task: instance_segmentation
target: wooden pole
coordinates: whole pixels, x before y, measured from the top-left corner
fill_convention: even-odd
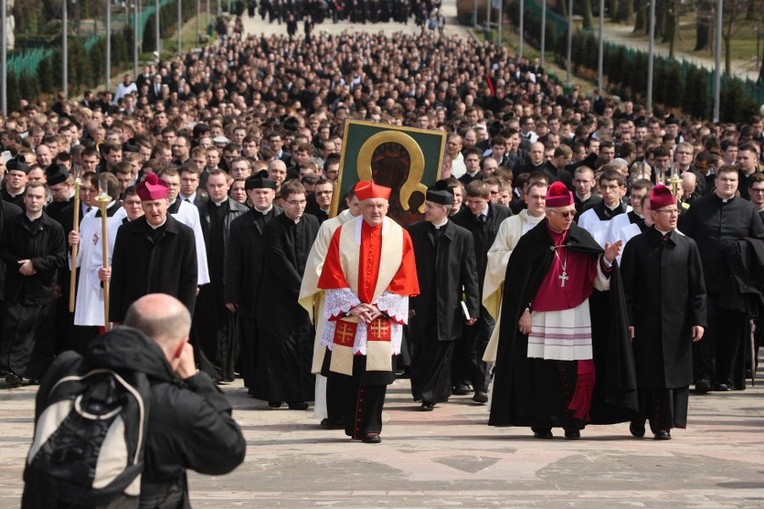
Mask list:
[[[109,269],[109,250],[108,227],[107,204],[111,201],[111,197],[107,194],[103,193],[97,197],[101,213],[102,236],[101,240],[102,246],[102,266]],[[107,331],[110,329],[109,324],[109,309],[110,281],[102,281],[104,296],[104,326]]]
[[[78,243],[71,246],[71,259],[70,287],[69,296],[69,312],[74,313],[75,309],[77,269]],[[73,231],[79,233],[80,199],[80,189],[81,181],[78,174],[76,175],[74,181],[74,194],[73,221]]]

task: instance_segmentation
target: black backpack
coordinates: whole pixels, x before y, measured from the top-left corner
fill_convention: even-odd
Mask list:
[[[116,501],[120,507],[138,505],[150,398],[150,385],[145,373],[137,372],[118,372],[108,369],[85,370],[80,356],[73,353],[76,359],[51,388],[35,426],[35,431],[24,474],[25,482],[30,483],[61,501],[84,506],[106,506]]]

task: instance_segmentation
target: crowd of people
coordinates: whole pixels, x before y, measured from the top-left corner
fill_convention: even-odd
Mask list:
[[[3,263],[0,368],[10,387],[41,380],[56,354],[69,349],[83,352],[107,323],[122,324],[132,303],[151,292],[173,294],[193,315],[190,335],[199,368],[222,385],[240,373],[250,394],[275,408],[306,409],[314,399],[324,427],[341,427],[353,438],[379,443],[384,389],[398,374],[410,374],[413,398],[428,412],[454,395],[471,395],[476,404],[486,403],[494,379],[490,424],[531,426],[537,438],[550,438],[552,427],[563,427],[567,438],[577,438],[586,423],[631,422],[632,433],[640,437],[648,418],[657,439],[686,422],[688,392],[744,390],[746,373],[757,368],[747,346],[761,308],[764,178],[761,170],[764,123],[759,116],[742,125],[718,124],[649,111],[633,101],[563,89],[534,61],[513,57],[507,49],[469,39],[359,34],[257,37],[234,33],[202,50],[146,67],[138,77],[126,76],[115,93],[105,90],[76,101],[62,96],[53,104],[24,102],[0,124],[1,163],[0,254]],[[402,230],[385,217],[390,190],[367,182],[339,197],[340,164],[346,119],[447,132],[440,181],[427,190],[423,222]],[[354,398],[365,398],[363,409],[348,403]],[[76,298],[69,308],[72,279]]]
[[[341,21],[349,21],[355,23],[384,23],[393,22],[407,24],[412,18],[416,25],[424,28],[429,19],[434,15],[437,20],[443,19],[439,14],[440,0],[374,0],[259,0],[248,0],[247,5],[247,14],[250,19],[259,15],[263,21],[285,23],[290,35],[296,34],[298,23],[303,23],[305,36],[309,35],[314,25],[330,20],[334,23]]]

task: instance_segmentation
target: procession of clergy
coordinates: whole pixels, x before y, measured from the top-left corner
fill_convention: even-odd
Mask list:
[[[131,303],[147,293],[172,293],[195,314],[192,338],[201,369],[223,384],[239,370],[251,395],[275,407],[306,410],[312,400],[322,428],[343,430],[353,439],[379,444],[386,388],[405,367],[411,379],[412,396],[428,412],[469,381],[475,404],[490,403],[490,425],[531,427],[535,438],[550,439],[554,428],[562,428],[567,439],[577,439],[586,425],[628,422],[631,435],[644,437],[646,421],[656,439],[671,439],[671,429],[686,427],[690,384],[705,393],[705,369],[714,374],[718,390],[741,389],[738,373],[745,369],[745,325],[746,314],[721,306],[711,324],[707,318],[708,256],[715,265],[712,284],[719,285],[721,256],[729,258],[730,272],[735,278],[759,277],[764,227],[751,202],[737,197],[737,169],[724,166],[717,171],[715,192],[696,201],[681,219],[685,235],[676,228],[681,210],[669,187],[645,180],[630,193],[633,209],[622,202],[626,189],[623,174],[607,167],[597,175],[603,201],[578,216],[573,191],[542,173],[531,174],[521,192],[525,206],[518,214],[491,200],[490,184],[478,179],[466,185],[465,207],[455,212],[454,179],[441,180],[426,190],[423,221],[404,228],[387,216],[391,188],[361,180],[346,193],[340,214],[323,222],[305,212],[308,194],[297,178],[279,184],[265,171],[245,179],[251,209],[233,202],[225,193],[226,172],[214,170],[206,178],[210,200],[199,226],[182,217],[184,205],[168,184],[177,174],[149,175],[125,193],[122,208],[116,179],[105,173],[93,179],[108,197],[101,210],[88,212],[78,229],[70,229],[67,243],[81,247],[69,261],[80,268],[74,324],[83,351],[104,320],[105,290],[108,286],[108,321],[118,327]],[[44,189],[31,183],[24,193],[25,211],[5,221],[3,262],[20,265],[16,279],[34,276],[41,281],[65,259],[63,228],[43,214]],[[2,343],[8,382],[43,375],[43,357],[33,335]],[[44,312],[32,302],[9,302],[3,331],[18,330]],[[719,224],[735,229],[731,214],[745,223],[737,243],[718,241]],[[36,250],[50,250],[29,262],[15,249],[37,235]],[[103,223],[108,223],[108,240],[98,239]],[[111,264],[102,264],[104,245]]]

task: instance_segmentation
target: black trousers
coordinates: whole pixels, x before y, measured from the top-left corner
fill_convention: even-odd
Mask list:
[[[342,415],[346,434],[354,439],[361,439],[368,434],[380,434],[382,430],[382,413],[386,392],[387,385],[375,385],[361,384],[360,377],[335,375],[335,383],[342,402]]]
[[[451,370],[455,341],[440,341],[434,337],[417,339],[410,371],[412,394],[415,400],[420,400],[430,403],[446,402],[451,394],[452,381]]]
[[[745,313],[731,310],[720,309],[718,295],[708,294],[708,302],[707,309],[709,326],[700,342],[693,342],[693,357],[694,377],[695,381],[706,380],[713,382],[726,384],[735,389],[745,389],[745,352],[747,324],[747,319]]]
[[[689,396],[689,386],[671,389],[638,389],[639,407],[639,415],[635,422],[642,424],[647,420],[653,433],[660,431],[669,431],[673,428],[686,428]]]
[[[490,373],[486,364],[482,359],[493,329],[495,322],[485,308],[481,306],[480,316],[474,326],[465,326],[462,337],[457,340],[454,349],[452,365],[452,381],[454,386],[459,385],[466,381],[471,383],[475,391],[487,391],[488,384],[490,379]]]
[[[341,412],[341,417],[345,427],[345,434],[354,439],[360,439],[369,434],[380,434],[382,429],[382,414],[387,386],[395,380],[395,364],[390,372],[372,371],[366,371],[366,356],[358,355],[353,358],[353,376],[336,373],[329,370],[331,363],[331,351],[327,349],[322,367],[322,375],[327,376],[327,410],[331,413],[330,400],[335,397]]]
[[[55,315],[55,301],[44,304],[36,305],[28,305],[16,303],[7,303],[5,320],[0,341],[0,371],[34,379],[40,379],[43,375],[52,361],[55,353],[54,323]]]
[[[338,381],[337,377],[332,376],[327,378],[326,389],[326,395],[327,417],[330,422],[335,423],[344,423],[343,395],[341,389],[341,382]]]

